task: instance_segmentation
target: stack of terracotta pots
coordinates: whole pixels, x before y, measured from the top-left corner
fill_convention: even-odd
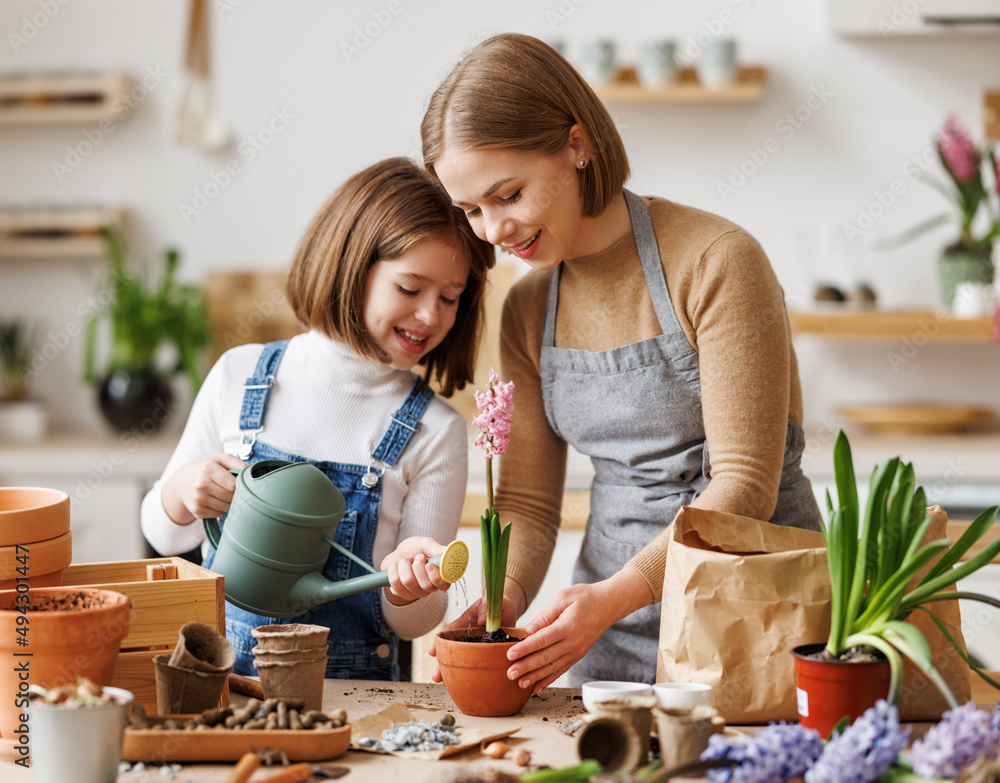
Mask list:
[[[303,701],[305,710],[322,710],[323,684],[327,660],[327,640],[329,628],[316,625],[289,623],[264,626],[253,629],[251,633],[258,643],[252,650],[265,698],[297,698]]]
[[[160,714],[192,714],[216,707],[235,661],[235,653],[226,638],[210,625],[197,622],[188,622],[181,627],[177,645],[172,653],[153,656],[157,697],[157,709]]]
[[[72,561],[72,538],[70,530],[70,503],[68,494],[58,490],[42,488],[15,487],[0,489],[0,590],[15,589],[19,582],[33,588],[62,585],[64,572]]]

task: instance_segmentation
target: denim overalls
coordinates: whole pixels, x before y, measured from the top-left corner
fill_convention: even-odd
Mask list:
[[[394,466],[420,424],[420,420],[434,394],[431,389],[415,384],[402,407],[393,414],[384,435],[372,454],[370,465],[314,461],[279,450],[256,438],[262,428],[276,371],[288,341],[266,344],[251,377],[247,380],[240,418],[240,429],[245,433],[239,457],[248,462],[271,459],[312,463],[326,475],[342,493],[346,502],[346,512],[337,529],[335,540],[367,563],[371,563],[382,497],[381,477],[385,470]],[[380,590],[371,590],[319,605],[296,617],[276,619],[255,614],[225,602],[227,636],[236,654],[234,673],[256,675],[251,649],[256,643],[250,632],[257,626],[282,623],[306,623],[330,627],[326,678],[389,680],[399,680],[398,637],[386,626],[381,609]],[[332,548],[322,573],[327,579],[339,581],[366,573],[357,565]],[[203,566],[210,569],[216,552],[210,547]]]
[[[595,470],[587,528],[573,577],[574,583],[591,583],[611,577],[668,525],[682,506],[690,504],[709,484],[710,464],[701,401],[699,358],[679,324],[668,291],[652,222],[644,200],[626,190],[625,196],[640,259],[662,334],[633,344],[599,352],[555,347],[555,332],[561,264],[552,275],[546,305],[540,368],[545,414],[555,434],[591,458]],[[595,679],[654,682],[661,607],[660,602],[636,611],[612,626],[569,672],[571,686]],[[771,523],[818,529],[820,513],[810,486],[799,465],[805,441],[801,426],[789,419],[777,504]]]

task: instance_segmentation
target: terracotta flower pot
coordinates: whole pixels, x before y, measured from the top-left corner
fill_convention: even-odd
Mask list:
[[[33,588],[61,586],[66,568],[70,565],[72,558],[72,534],[68,530],[62,535],[46,540],[0,547],[0,590],[15,589],[19,583],[18,578],[21,577],[21,582]]]
[[[24,487],[0,487],[0,546],[8,546],[52,539],[64,534],[70,530],[70,504],[68,494],[55,489]]]
[[[511,664],[506,653],[516,642],[494,644],[471,642],[466,640],[481,638],[485,629],[481,627],[441,631],[436,638],[436,655],[445,687],[458,709],[466,715],[493,717],[515,715],[524,707],[531,695],[531,689],[521,689],[516,682],[507,678],[507,670]],[[505,633],[519,640],[526,638],[528,634],[524,628],[505,628]]]
[[[880,699],[887,698],[890,681],[890,664],[884,660],[872,663],[825,661],[810,657],[824,650],[824,643],[797,646],[793,650],[799,720],[802,726],[816,730],[825,740],[836,725],[846,716],[852,722]]]
[[[130,617],[130,603],[128,597],[120,593],[105,590],[55,587],[21,591],[13,590],[0,592],[0,695],[0,737],[17,742],[20,714],[24,713],[21,697],[31,682],[47,688],[74,682],[78,676],[85,676],[101,686],[109,684],[122,640],[127,635]],[[28,612],[19,611],[22,606],[28,606]]]

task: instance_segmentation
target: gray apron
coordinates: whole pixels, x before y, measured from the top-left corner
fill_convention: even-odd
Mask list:
[[[590,516],[573,577],[574,583],[593,583],[613,576],[670,523],[682,506],[690,504],[709,484],[710,469],[702,411],[698,354],[680,327],[671,302],[648,208],[640,196],[624,191],[639,255],[662,335],[600,353],[554,347],[561,264],[553,273],[547,297],[540,368],[545,413],[555,434],[591,458],[596,473],[592,484]],[[661,608],[660,602],[638,610],[611,627],[568,674],[573,688],[594,679],[654,682]],[[817,529],[820,515],[811,486],[799,467],[805,438],[801,427],[790,419],[777,506],[771,523]]]

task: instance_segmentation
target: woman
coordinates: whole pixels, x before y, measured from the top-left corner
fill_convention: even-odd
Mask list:
[[[509,676],[537,693],[570,668],[574,686],[592,678],[654,681],[667,527],[682,506],[689,505],[816,529],[820,512],[799,464],[803,446],[801,393],[782,291],[762,249],[748,233],[720,217],[658,198],[640,198],[622,188],[630,170],[622,142],[604,106],[573,68],[549,46],[527,35],[503,34],[483,42],[460,62],[433,94],[422,124],[424,163],[465,213],[477,235],[519,256],[534,269],[514,286],[505,303],[501,334],[503,374],[517,386],[517,408],[507,454],[501,462],[496,504],[502,519],[514,522],[505,591],[506,621],[514,622],[538,592],[554,547],[564,486],[567,443],[591,457],[595,469],[590,516],[572,587],[562,590],[527,627],[532,636],[511,648]],[[478,604],[458,622],[476,618]]]

